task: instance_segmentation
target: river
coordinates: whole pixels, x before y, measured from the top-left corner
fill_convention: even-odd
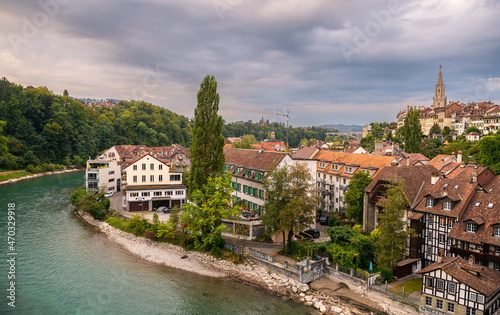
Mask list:
[[[0,261],[1,281],[0,314],[198,314],[312,314],[312,309],[301,304],[276,297],[256,287],[232,280],[211,278],[143,261],[109,240],[106,236],[83,223],[75,216],[69,203],[69,194],[79,185],[83,184],[83,172],[47,176],[0,186]],[[15,243],[8,244],[8,210],[11,203],[15,203]],[[14,269],[15,280],[8,280],[11,261],[15,261]],[[8,305],[8,295],[15,291],[15,308]],[[10,290],[10,281],[15,281],[15,290]],[[18,255],[7,255],[13,252]]]

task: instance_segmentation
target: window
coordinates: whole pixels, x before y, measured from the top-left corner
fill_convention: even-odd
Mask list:
[[[453,294],[457,293],[456,292],[456,284],[453,282],[449,282],[448,285],[448,293]]]
[[[455,309],[455,307],[454,303],[452,303],[448,302],[447,305],[447,311],[453,313],[454,313]]]
[[[433,279],[428,277],[426,279],[426,287],[432,287],[433,285]]]
[[[133,182],[136,183],[137,181],[137,176],[133,176]]]
[[[430,215],[428,220],[430,225],[434,224],[433,223],[433,217],[434,216]]]
[[[129,196],[132,197],[138,197],[138,193],[135,193],[131,192]]]
[[[477,232],[476,231],[476,224],[471,222],[467,222],[466,228],[466,232],[473,233]]]
[[[112,178],[107,181],[109,182],[114,182],[115,180],[115,178]]]
[[[466,311],[466,315],[476,315],[476,309],[468,307],[467,307]]]
[[[429,244],[427,247],[427,253],[428,255],[432,255],[432,248]]]
[[[443,201],[443,210],[448,211],[452,210],[451,209],[451,202],[452,201],[447,200]]]
[[[137,169],[137,165],[133,165],[133,170],[136,171]]]
[[[343,184],[346,184],[346,179],[344,177],[343,182]]]
[[[176,191],[176,195],[183,195],[184,193],[185,192],[181,190],[177,190],[179,191]]]
[[[108,175],[112,175],[116,172],[113,171],[110,171],[109,170]]]
[[[480,303],[484,303],[484,296],[479,294],[477,296],[477,302]]]
[[[477,300],[477,294],[473,292],[471,292],[470,295],[470,300],[475,301]]]
[[[437,290],[442,291],[444,290],[444,280],[439,280],[438,278],[437,283]]]
[[[436,300],[436,308],[439,309],[443,309],[443,300],[437,299]]]
[[[426,205],[428,208],[432,208],[434,203],[432,198],[428,198],[427,201]]]
[[[442,227],[444,227],[446,223],[446,219],[444,217],[440,217],[439,220],[439,225]]]
[[[142,182],[146,182],[146,175],[142,175]]]
[[[453,227],[454,223],[454,219],[448,219],[448,228],[452,229],[451,228]]]
[[[181,175],[170,175],[170,181],[180,181],[181,179]]]
[[[445,243],[445,235],[441,233],[440,232],[438,239],[439,239],[439,243]]]
[[[247,188],[246,187],[248,186],[244,185],[243,186],[243,193],[246,193]]]
[[[432,306],[432,298],[427,296],[426,295],[425,301],[425,305],[428,306]]]
[[[154,170],[154,163],[151,163],[150,166],[150,170]]]
[[[172,191],[165,191],[165,195],[167,196],[171,196],[172,195]]]
[[[163,169],[163,164],[159,164],[158,169],[161,170]]]
[[[494,227],[494,236],[496,237],[500,237],[500,227]]]
[[[476,207],[479,207],[481,203],[480,201],[477,201],[475,204]]]
[[[142,191],[141,196],[145,197],[149,197],[150,195],[150,193],[148,192],[143,192]]]
[[[154,192],[154,196],[162,196],[162,192],[160,191],[158,192]]]
[[[142,165],[142,170],[146,170],[146,165],[144,162]]]

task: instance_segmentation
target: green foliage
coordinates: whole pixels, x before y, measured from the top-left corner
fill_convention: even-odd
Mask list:
[[[496,172],[496,174],[500,174],[500,136],[495,135],[493,136],[486,136],[481,139],[478,144],[479,150],[477,157],[477,161],[481,164],[488,167]]]
[[[94,194],[90,192],[86,191],[85,187],[80,187],[73,192],[70,196],[70,202],[77,208],[92,215],[95,219],[100,220],[104,220],[106,216],[106,212],[109,208],[111,202],[106,198],[104,198],[102,193]]]
[[[231,194],[232,190],[231,186],[232,176],[228,173],[215,178],[208,178],[208,183],[200,189],[195,190],[192,194],[191,203],[185,204],[185,211],[183,212],[182,221],[186,225],[186,229],[190,232],[196,247],[202,247],[206,250],[216,247],[224,245],[221,235],[226,226],[221,223],[222,219],[227,219],[234,216],[239,215],[241,211],[238,206],[231,206]]]
[[[367,172],[356,172],[349,183],[349,190],[345,194],[345,201],[347,204],[346,213],[348,218],[358,224],[363,224],[363,216],[364,190],[372,180]]]
[[[195,109],[195,113],[193,133],[193,144],[190,149],[190,156],[192,159],[189,182],[190,192],[202,189],[207,183],[208,178],[216,177],[222,174],[225,160],[223,149],[225,140],[221,133],[223,122],[222,117],[218,114],[219,106],[219,96],[217,92],[217,83],[214,77],[207,75],[201,83],[197,96],[197,106]]]
[[[243,135],[240,141],[237,141],[232,144],[232,147],[236,148],[249,149],[253,149],[252,144],[257,144],[259,143],[255,137],[254,135]]]
[[[421,153],[425,156],[431,159],[438,155],[443,153],[443,147],[441,144],[441,140],[437,138],[432,138],[421,143],[420,152]]]
[[[349,268],[356,267],[368,267],[374,256],[374,245],[372,239],[361,232],[344,225],[345,226],[341,226],[325,229],[331,239],[331,245],[327,246],[327,251],[331,256],[333,261],[337,262]]]
[[[422,132],[420,122],[420,111],[414,107],[410,107],[405,118],[404,123],[403,129],[404,139],[405,144],[404,145],[404,149],[406,153],[418,153],[420,149],[420,145],[422,140]]]
[[[329,217],[328,220],[328,226],[333,227],[336,221],[337,222],[334,217]]]
[[[440,134],[441,134],[441,129],[440,127],[436,122],[431,128],[429,132],[429,135]]]
[[[413,229],[405,230],[406,224],[403,219],[405,210],[410,206],[404,193],[404,185],[403,181],[397,182],[392,181],[386,192],[387,199],[384,200],[384,209],[379,213],[378,217],[380,222],[378,228],[379,232],[376,244],[377,249],[376,254],[376,259],[378,266],[392,269],[396,262],[401,258],[405,245],[406,241],[409,237],[414,236]]]
[[[315,191],[315,185],[310,185],[311,177],[306,163],[298,163],[290,166],[286,165],[272,170],[269,175],[264,181],[264,186],[266,193],[266,212],[260,217],[266,229],[266,233],[270,235],[281,232],[284,239],[283,246],[286,252],[290,249],[286,247],[287,242],[285,238],[285,233],[288,232],[288,244],[290,245],[294,234],[305,229],[314,222],[314,214],[319,198]]]
[[[286,137],[286,124],[275,122],[263,125],[260,125],[251,121],[244,122],[242,121],[226,123],[223,127],[222,133],[224,137],[240,137],[244,135],[253,135],[256,139],[261,141],[269,138],[269,134],[274,130],[276,134],[275,137],[279,140],[285,141]],[[308,140],[312,139],[325,140],[326,134],[330,130],[320,127],[309,127],[305,128],[301,127],[295,127],[289,126],[288,131],[289,147],[297,147],[302,144],[301,140],[304,139],[303,145],[307,145]]]
[[[393,273],[391,269],[387,268],[382,268],[381,271],[381,277],[387,281],[390,281],[393,277]]]
[[[158,145],[168,145],[176,143],[189,147],[192,139],[191,124],[188,118],[176,114],[166,109],[145,102],[123,101],[112,108],[94,107],[84,107],[81,103],[66,96],[56,95],[44,87],[23,87],[10,82],[4,78],[0,82],[0,152],[0,167],[12,169],[24,168],[31,164],[35,167],[41,163],[55,163],[68,165],[72,162],[78,166],[84,166],[86,157],[94,156],[113,145],[125,144]]]
[[[147,220],[143,215],[137,214],[135,215],[134,215],[128,220],[127,225],[127,230],[138,236],[143,235],[145,231],[149,228],[150,228],[150,225]]]
[[[468,127],[465,131],[465,134],[468,134],[472,132],[476,132],[480,134],[481,134],[481,132],[478,127],[474,126],[472,126]]]

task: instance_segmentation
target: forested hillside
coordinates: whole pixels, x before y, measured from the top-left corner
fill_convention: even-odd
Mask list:
[[[36,166],[41,163],[82,164],[89,158],[114,145],[123,144],[144,144],[150,146],[169,145],[175,143],[190,147],[192,138],[191,125],[189,119],[171,111],[145,102],[123,101],[111,109],[100,107],[93,108],[87,107],[67,96],[56,95],[44,87],[25,87],[10,82],[4,78],[0,82],[0,169],[16,169],[23,168],[30,164]]]
[[[275,122],[269,124],[261,125],[249,121],[247,122],[239,121],[237,122],[226,123],[223,128],[222,133],[224,137],[239,137],[245,135],[254,135],[257,140],[261,141],[265,139],[269,139],[272,131],[276,133],[275,137],[279,140],[286,141],[286,126]],[[315,139],[324,141],[326,136],[326,132],[331,132],[332,130],[320,127],[310,127],[306,128],[298,127],[289,127],[289,147],[291,148],[298,147],[302,139]]]

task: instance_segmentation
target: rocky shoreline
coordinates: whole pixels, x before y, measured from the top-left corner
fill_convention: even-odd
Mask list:
[[[19,181],[24,180],[31,179],[44,176],[51,175],[61,174],[75,172],[85,170],[82,168],[80,169],[70,169],[58,171],[41,173],[37,173],[30,175],[22,177],[11,179],[10,179],[0,182],[0,185],[15,183]]]
[[[284,297],[313,307],[323,314],[363,314],[357,310],[341,304],[336,300],[319,292],[313,292],[307,284],[303,284],[279,274],[271,273],[267,270],[248,260],[243,264],[234,264],[228,261],[216,258],[210,255],[194,251],[187,251],[181,247],[167,243],[159,243],[122,231],[111,226],[107,223],[96,220],[87,213],[80,211],[74,212],[81,220],[105,234],[113,241],[119,244],[134,255],[151,262],[211,277],[228,277],[261,287],[278,296]]]

